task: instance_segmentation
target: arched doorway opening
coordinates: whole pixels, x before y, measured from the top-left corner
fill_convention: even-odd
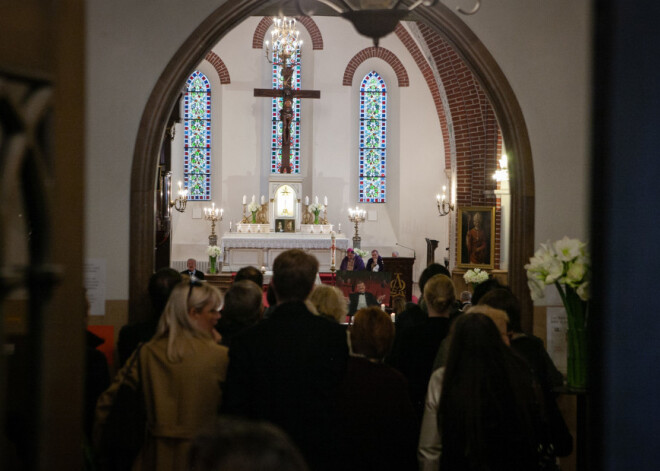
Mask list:
[[[245,0],[236,2],[227,2],[214,11],[193,33],[178,50],[165,68],[151,93],[140,122],[133,161],[131,184],[129,302],[129,318],[135,321],[142,311],[147,313],[141,287],[146,286],[154,265],[154,197],[158,156],[167,121],[180,92],[180,85],[192,69],[223,36],[257,9],[264,6],[261,0]],[[490,100],[497,117],[510,161],[511,185],[511,210],[509,260],[509,285],[522,301],[523,328],[532,328],[532,304],[528,292],[523,266],[534,251],[534,182],[531,149],[521,109],[511,87],[494,59],[470,29],[447,8],[440,4],[432,8],[418,8],[415,17],[447,39],[474,73]]]

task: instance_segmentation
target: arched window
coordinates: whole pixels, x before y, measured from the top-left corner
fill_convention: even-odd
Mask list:
[[[271,173],[279,173],[282,159],[282,123],[280,120],[280,112],[283,102],[283,98],[272,98],[272,126],[271,141],[272,145],[271,152]],[[293,118],[291,124],[290,137],[290,158],[291,172],[295,174],[300,173],[300,98],[293,98]],[[290,60],[292,65],[293,71],[291,83],[294,90],[301,90],[301,55],[299,46],[291,56]],[[283,85],[281,72],[282,66],[278,64],[280,60],[276,52],[273,52],[272,83],[273,89],[282,89]]]
[[[193,200],[211,200],[211,87],[208,79],[202,72],[196,71],[191,74],[186,83],[186,90],[184,96],[184,176],[185,186],[188,190],[188,199]]]
[[[363,79],[360,87],[359,158],[359,202],[368,203],[386,203],[386,142],[387,94],[385,82],[377,72],[371,71]]]

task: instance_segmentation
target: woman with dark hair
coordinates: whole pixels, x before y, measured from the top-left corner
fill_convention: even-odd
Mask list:
[[[486,315],[475,313],[459,317],[456,322],[444,375],[438,415],[438,426],[442,436],[442,453],[440,461],[442,471],[479,471],[487,469],[491,471],[538,470],[538,444],[542,442],[540,414],[531,371],[524,361],[511,351],[494,322]]]

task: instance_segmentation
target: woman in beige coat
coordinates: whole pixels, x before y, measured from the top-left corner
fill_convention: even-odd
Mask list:
[[[140,359],[134,363],[130,358],[125,368],[120,371],[113,385],[102,395],[97,404],[97,437],[99,435],[122,379],[126,374],[128,383],[141,386],[145,401],[147,420],[145,443],[133,466],[133,470],[156,470],[161,471],[185,469],[187,456],[191,441],[200,431],[214,423],[221,400],[221,386],[225,379],[228,362],[228,351],[226,347],[218,345],[214,339],[212,331],[219,318],[222,301],[221,293],[212,286],[194,280],[182,282],[174,288],[160,321],[157,332],[153,339],[137,350]]]

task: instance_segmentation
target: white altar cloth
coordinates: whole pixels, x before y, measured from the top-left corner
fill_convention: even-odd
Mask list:
[[[219,244],[223,254],[223,271],[233,271],[249,265],[268,268],[272,267],[272,263],[277,255],[285,250],[295,248],[303,249],[316,256],[320,264],[320,271],[325,272],[330,271],[330,256],[331,238],[330,234],[275,233],[233,233],[225,232],[222,237]],[[349,240],[344,234],[340,234],[335,237],[336,255],[336,267],[337,269],[349,245]]]

